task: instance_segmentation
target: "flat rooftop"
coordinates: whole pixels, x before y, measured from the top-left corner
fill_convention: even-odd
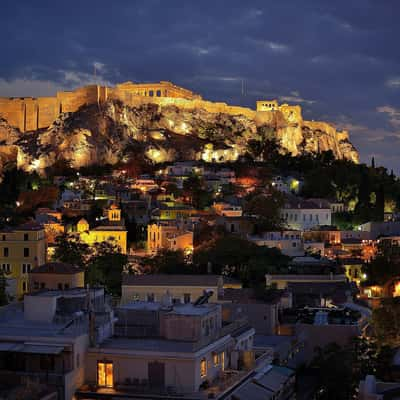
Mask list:
[[[2,310],[0,317],[0,340],[3,338],[9,338],[11,337],[16,340],[18,339],[36,337],[69,338],[77,337],[83,334],[82,325],[78,327],[73,324],[68,327],[69,323],[58,323],[26,320],[22,308],[12,307],[11,309],[6,311]]]
[[[106,340],[100,345],[100,349],[127,350],[156,352],[169,353],[177,352],[182,353],[189,353],[194,351],[194,343],[192,342],[177,341],[162,339],[131,338],[112,338]],[[92,351],[96,352],[97,348]]]
[[[211,311],[217,308],[218,304],[208,303],[196,306],[188,303],[189,304],[178,304],[170,306],[171,309],[165,308],[166,313],[174,314],[192,316],[198,316],[207,315]],[[158,311],[165,307],[161,302],[134,301],[129,303],[122,305],[117,308],[120,310],[150,311]]]

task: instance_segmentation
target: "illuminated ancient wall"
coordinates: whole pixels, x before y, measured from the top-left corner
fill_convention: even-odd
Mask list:
[[[8,98],[0,97],[0,116],[6,119],[10,125],[24,132],[48,127],[57,117],[61,112],[72,112],[76,111],[83,105],[105,102],[109,99],[118,99],[129,104],[155,102],[161,99],[172,99],[174,100],[183,99],[187,101],[193,100],[200,101],[202,97],[186,89],[165,81],[158,82],[160,83],[138,84],[130,82],[123,83],[111,88],[110,87],[94,85],[79,88],[73,91],[69,91],[57,92],[56,97],[24,98]]]

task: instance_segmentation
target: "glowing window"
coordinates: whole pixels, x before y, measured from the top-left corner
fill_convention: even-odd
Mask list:
[[[213,353],[213,362],[214,366],[218,366],[220,362],[220,358],[219,354],[215,353]]]
[[[98,386],[105,387],[113,387],[113,364],[110,362],[98,362],[97,367],[98,382]]]
[[[207,376],[207,363],[205,358],[203,358],[200,362],[200,374],[201,378],[203,378]]]

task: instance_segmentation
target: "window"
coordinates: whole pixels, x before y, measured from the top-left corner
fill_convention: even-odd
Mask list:
[[[4,273],[10,273],[11,271],[11,265],[9,263],[6,263],[2,264],[2,269]]]
[[[42,281],[40,286],[42,290],[43,289],[45,288],[45,283],[43,282]]]
[[[202,358],[200,362],[200,374],[201,378],[203,378],[207,376],[207,363],[205,358]]]
[[[154,293],[148,293],[147,296],[147,301],[150,302],[154,302],[155,300],[155,298]]]
[[[8,257],[9,255],[9,248],[7,247],[6,246],[3,250],[3,255],[4,257]]]
[[[98,386],[103,387],[107,387],[112,388],[113,386],[113,366],[112,362],[98,362],[97,365],[97,380]]]
[[[26,274],[31,272],[31,264],[27,263],[23,263],[25,264],[22,264],[22,274]]]
[[[161,95],[161,91],[159,90],[157,90],[156,95],[158,97],[162,96]]]
[[[28,233],[24,233],[24,241],[28,241],[29,239],[29,234]]]
[[[34,282],[34,289],[37,290],[39,289],[39,282]]]
[[[24,257],[29,257],[30,253],[30,249],[28,248],[24,248]]]
[[[2,240],[5,241],[6,239],[6,235],[3,234],[2,236]]]
[[[58,286],[58,290],[62,290],[62,283],[58,283],[57,288]]]
[[[213,353],[213,362],[214,366],[218,366],[220,361],[220,357],[218,353]]]
[[[77,353],[76,358],[76,367],[79,368],[80,364],[80,355],[81,354]]]
[[[69,289],[69,285],[70,284],[66,283],[64,285],[64,290],[68,290]]]
[[[297,243],[296,242],[292,242],[292,247],[297,247]]]
[[[184,303],[186,304],[191,302],[191,294],[189,293],[184,293]]]
[[[24,280],[24,282],[22,282],[22,291],[25,292],[27,291],[27,284]]]

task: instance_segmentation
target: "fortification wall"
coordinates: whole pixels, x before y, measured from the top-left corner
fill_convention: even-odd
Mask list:
[[[23,105],[24,103],[22,99],[15,98],[15,99],[4,98],[0,98],[0,114],[11,126],[19,129],[23,132],[24,126],[23,117],[24,113],[24,109]]]
[[[11,126],[17,128],[22,132],[30,131],[48,127],[58,116],[61,112],[75,112],[82,106],[88,104],[102,103],[110,99],[119,99],[131,105],[153,102],[158,104],[162,103],[161,99],[166,100],[170,99],[175,101],[183,100],[187,107],[194,108],[197,106],[189,106],[191,101],[202,101],[200,96],[186,89],[165,81],[158,82],[160,83],[139,84],[128,82],[117,85],[112,88],[104,86],[92,85],[80,88],[73,91],[69,91],[57,92],[56,97],[26,98],[0,98],[0,116],[7,120]],[[210,110],[213,105],[209,105]]]
[[[249,108],[237,106],[229,106],[228,104],[221,102],[214,102],[197,99],[191,100],[182,98],[164,97],[151,97],[132,95],[130,92],[113,90],[109,95],[109,99],[120,100],[131,107],[135,107],[150,103],[156,104],[162,107],[174,105],[182,109],[188,110],[201,109],[211,113],[226,113],[232,115],[243,115],[251,119],[255,118],[256,111]]]

